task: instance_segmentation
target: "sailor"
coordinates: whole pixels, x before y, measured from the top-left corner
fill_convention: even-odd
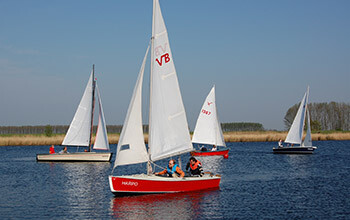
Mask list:
[[[162,175],[167,174],[168,176],[177,177],[179,176],[183,178],[185,174],[178,165],[177,165],[175,160],[173,159],[171,159],[168,164],[167,168],[160,172],[155,173],[155,175]]]
[[[200,161],[193,157],[192,156],[189,160],[189,161],[186,166],[186,170],[190,170],[189,171],[191,175],[196,175],[203,176],[203,172],[202,165]]]
[[[217,146],[215,145],[213,145],[213,149],[212,147],[211,151],[216,151],[217,150]]]
[[[50,149],[49,150],[49,154],[54,154],[55,153],[54,146],[55,145],[51,145]]]
[[[278,143],[279,148],[280,147],[283,147],[282,140],[280,139]]]
[[[63,150],[60,151],[61,155],[63,153],[68,153],[66,145]]]

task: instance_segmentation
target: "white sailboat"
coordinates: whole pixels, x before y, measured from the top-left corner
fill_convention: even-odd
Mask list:
[[[304,154],[311,154],[317,148],[312,146],[311,136],[311,132],[310,119],[308,108],[309,86],[301,102],[296,115],[294,119],[291,127],[288,133],[286,138],[285,143],[288,143],[288,146],[281,146],[277,148],[273,148],[273,153]],[[305,119],[307,115],[307,133],[304,141],[302,140],[303,136]],[[300,146],[294,146],[294,144],[298,144]]]
[[[158,0],[153,0],[153,25],[151,43],[151,65],[150,88],[149,125],[149,133],[148,152],[145,146],[142,128],[142,106],[141,99],[143,75],[148,49],[144,58],[141,68],[134,90],[117,148],[117,154],[113,170],[118,166],[146,162],[148,163],[147,174],[142,174],[118,176],[109,175],[109,182],[111,191],[116,194],[135,193],[166,193],[190,191],[219,187],[221,176],[207,175],[200,177],[172,178],[161,177],[151,174],[150,164],[156,161],[166,158],[190,152],[193,148],[190,138],[185,110],[183,104],[173,59],[168,39],[168,34],[164,22]]]
[[[191,152],[191,155],[196,156],[209,156],[228,155],[229,150],[226,146],[218,116],[216,104],[215,86],[213,86],[206,99],[204,102],[197,120],[196,124],[192,138],[192,143],[211,145],[216,146],[214,147],[220,146],[220,149],[216,149],[214,148],[211,150],[204,149],[204,147],[200,150],[198,150]]]
[[[106,126],[101,99],[98,87],[94,77],[94,65],[93,69],[81,100],[73,119],[62,143],[63,146],[77,146],[88,147],[87,152],[62,153],[46,154],[37,154],[37,161],[82,161],[105,162],[109,162],[112,156],[112,152],[91,152],[91,144],[93,128],[93,116],[95,97],[95,91],[97,91],[97,95],[99,107],[99,121],[94,145],[92,149],[105,150],[109,151],[109,145]]]

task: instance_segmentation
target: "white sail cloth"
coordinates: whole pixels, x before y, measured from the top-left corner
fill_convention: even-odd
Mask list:
[[[197,120],[192,139],[192,143],[198,143],[214,145],[221,146],[226,146],[224,140],[220,122],[219,122],[216,105],[215,87],[214,85],[206,98],[203,105]]]
[[[109,143],[108,139],[106,126],[104,114],[99,89],[96,82],[96,88],[98,101],[99,107],[99,120],[96,135],[95,142],[93,148],[93,149],[104,150],[109,150]]]
[[[151,159],[153,161],[187,152],[192,151],[193,147],[190,138],[185,110],[183,104],[173,58],[171,51],[166,28],[162,15],[158,0],[154,0],[153,13],[153,26],[152,35],[153,39],[151,57],[151,78],[149,132],[149,144]]]
[[[62,145],[79,146],[89,146],[90,141],[91,123],[92,104],[93,82],[93,71],[92,71],[88,82],[81,100],[70,126],[62,143]]]
[[[302,142],[302,138],[305,120],[305,114],[307,107],[309,92],[309,86],[301,102],[297,113],[295,117],[291,127],[287,135],[285,142],[288,143],[297,144],[301,144]]]
[[[119,165],[123,165],[139,163],[148,161],[148,156],[146,148],[144,141],[142,126],[142,85],[145,66],[147,55],[150,47],[148,47],[142,63],[142,64],[133,93],[128,109],[127,113],[120,137],[118,142],[116,158],[114,164],[114,168]]]

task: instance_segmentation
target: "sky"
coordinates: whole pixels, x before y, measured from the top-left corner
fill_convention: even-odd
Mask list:
[[[350,1],[346,0],[211,0],[159,0],[168,33],[171,47],[189,126],[193,129],[202,105],[212,86],[216,85],[216,97],[220,122],[252,122],[261,123],[267,129],[284,130],[283,118],[288,109],[302,99],[308,85],[310,86],[310,102],[350,102]],[[77,0],[73,1],[61,0],[48,1],[0,0],[0,126],[41,125],[67,125],[71,122],[84,90],[94,63],[107,124],[112,125],[119,125],[123,123],[144,54],[151,36],[152,27],[152,0],[107,1]],[[148,90],[149,63],[145,75],[144,91]],[[148,95],[144,97],[145,107],[145,124],[147,122]]]

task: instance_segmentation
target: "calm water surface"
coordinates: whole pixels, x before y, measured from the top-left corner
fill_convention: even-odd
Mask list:
[[[221,157],[204,157],[200,159],[206,171],[213,171],[222,175],[220,190],[188,193],[137,196],[127,197],[115,197],[110,191],[108,183],[108,176],[111,171],[112,163],[37,163],[35,157],[37,153],[48,153],[49,147],[43,146],[0,147],[0,219],[161,219],[298,219],[350,219],[350,141],[323,141],[314,143],[318,148],[314,155],[272,155],[272,147],[277,143],[229,143],[230,151],[229,160]],[[119,168],[116,173],[121,172],[145,172],[145,164]],[[187,160],[188,156],[182,156],[183,161]]]

